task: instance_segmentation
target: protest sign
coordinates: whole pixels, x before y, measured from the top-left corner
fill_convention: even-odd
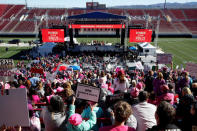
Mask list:
[[[30,69],[31,73],[33,73],[44,74],[44,70],[42,69],[40,69],[33,67]]]
[[[14,74],[12,70],[14,67],[14,63],[13,59],[0,59],[0,81],[6,82],[7,81],[13,81],[14,79]]]
[[[187,63],[186,66],[186,71],[188,71],[191,76],[195,76],[197,79],[197,64],[195,63]]]
[[[158,64],[171,64],[172,60],[172,54],[157,54],[157,60]]]
[[[100,88],[90,86],[86,85],[79,84],[77,87],[76,96],[78,98],[91,101],[96,102],[98,102],[100,94]]]
[[[25,88],[20,88],[18,89],[12,89],[6,90],[6,94],[5,92],[3,96],[0,96],[0,105],[2,105],[0,109],[0,125],[6,124],[4,125],[9,126],[21,126],[26,127],[30,126],[29,116],[27,98],[27,92]]]
[[[108,96],[109,98],[108,97],[109,101],[114,101],[124,99],[124,93],[119,93],[121,94],[116,94]]]

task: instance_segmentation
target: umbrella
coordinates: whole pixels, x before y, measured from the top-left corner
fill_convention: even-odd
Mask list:
[[[74,66],[68,66],[71,67],[73,70],[77,71],[75,70],[80,70],[80,66],[76,66],[72,65]]]
[[[135,50],[133,51],[137,50],[137,48],[133,46],[129,47],[130,50]]]

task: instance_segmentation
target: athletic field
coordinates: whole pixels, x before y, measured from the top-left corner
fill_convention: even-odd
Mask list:
[[[173,59],[174,65],[179,65],[180,67],[182,63],[184,67],[186,62],[193,62],[197,63],[197,39],[185,38],[159,38],[158,43],[158,45],[164,52],[173,54]],[[23,50],[30,48],[28,47],[9,47],[9,48],[8,52],[5,51],[5,47],[0,47],[0,58],[9,58],[14,55],[18,53]],[[80,42],[89,42],[89,43],[93,40],[104,41],[114,43],[120,43],[120,39],[118,38],[78,38],[77,40]],[[26,38],[24,39],[22,39],[22,41],[31,40]],[[129,43],[129,45],[133,45],[137,43]],[[152,44],[154,44],[153,42]]]
[[[158,40],[158,44],[159,48],[161,48],[165,53],[169,53],[173,54],[173,61],[174,65],[179,65],[179,67],[181,67],[181,63],[184,67],[186,62],[192,62],[197,63],[197,39],[187,38],[159,38]],[[118,43],[120,42],[120,38],[93,38],[95,39],[87,38],[81,38],[77,40],[80,42],[89,42],[89,43],[93,40],[103,41],[105,42]],[[132,46],[133,45],[137,43],[129,43],[128,41],[128,45]],[[155,44],[153,43],[152,43],[153,45]]]

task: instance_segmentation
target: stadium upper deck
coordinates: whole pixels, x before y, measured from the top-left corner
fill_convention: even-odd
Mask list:
[[[160,15],[162,18],[161,20],[159,33],[172,34],[197,34],[197,9],[170,9],[166,10],[156,9],[107,9],[100,10],[72,9],[51,9],[33,8],[27,9],[26,10],[25,5],[5,5],[1,4],[0,7],[0,32],[3,33],[22,33],[26,32],[30,33],[34,33],[36,32],[35,25],[37,23],[39,29],[40,28],[44,28],[48,25],[46,24],[48,23],[49,28],[52,24],[55,25],[65,25],[65,17],[68,16],[80,14],[87,13],[94,11],[99,11],[104,12],[121,15],[129,15],[133,17],[139,18],[144,16],[144,15],[148,14],[153,17]],[[137,19],[131,21],[130,25],[140,24],[144,26],[145,26],[145,20],[137,20]],[[163,17],[164,15],[168,15],[172,18],[172,22],[170,23],[165,21]],[[150,25],[148,26],[155,27],[156,21],[152,21]],[[48,22],[47,23],[45,18],[46,17],[44,17],[47,13]],[[35,21],[35,15],[37,19],[36,23]]]

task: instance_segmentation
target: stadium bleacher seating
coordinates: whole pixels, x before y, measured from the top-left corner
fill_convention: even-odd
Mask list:
[[[175,18],[180,19],[185,19],[185,15],[184,17],[182,10],[174,9],[169,10],[172,12],[175,17]]]
[[[65,14],[66,13],[66,9],[48,9],[48,15],[51,16],[60,16]]]
[[[24,5],[15,5],[5,14],[7,15],[3,16],[4,19],[8,19],[12,17],[10,16],[15,16],[18,12],[24,8]]]
[[[34,21],[21,21],[19,25],[17,25],[17,26],[14,30],[14,32],[34,32],[35,28]]]
[[[124,12],[123,9],[110,9],[109,8],[108,13],[110,13],[118,15],[123,15]]]
[[[13,20],[15,21],[11,21],[8,25],[7,23],[7,27],[6,25],[5,28],[2,30],[5,32],[10,32],[16,25],[19,21]]]
[[[184,12],[188,19],[197,19],[197,15],[196,12],[197,14],[197,9],[184,9]]]
[[[144,14],[143,10],[139,10],[135,9],[136,10],[132,9],[128,9],[127,12],[129,15],[134,16],[143,16]]]
[[[35,28],[34,22],[35,18],[34,15],[39,16],[37,19],[38,24],[39,28],[46,28],[46,23],[45,19],[43,19],[45,14],[48,14],[48,19],[49,17],[48,24],[49,26],[56,25],[62,25],[67,23],[61,20],[65,15],[72,16],[70,15],[75,15],[97,11],[110,13],[118,15],[123,15],[138,16],[142,17],[146,14],[149,14],[151,16],[156,16],[160,15],[161,17],[165,15],[169,15],[172,19],[172,22],[170,23],[167,22],[162,18],[160,25],[160,32],[163,33],[190,33],[197,34],[197,25],[196,27],[197,19],[197,9],[170,9],[166,10],[154,9],[114,9],[98,10],[94,10],[88,9],[90,10],[80,9],[57,9],[31,8],[27,9],[26,10],[25,5],[12,5],[0,4],[0,19],[1,17],[0,26],[0,32],[8,32],[12,33],[17,32],[31,32],[33,33],[35,31],[34,26]],[[145,20],[134,20],[129,23],[131,25],[140,25],[145,26],[146,24]],[[156,24],[156,22],[152,21],[152,23],[148,25],[155,28]]]
[[[161,11],[157,9],[158,10],[154,9],[155,10],[152,9],[150,10],[144,10],[145,13],[150,15],[151,16],[160,16],[158,15],[162,16],[162,12]]]
[[[0,30],[1,30],[10,22],[8,21],[1,21],[0,24]]]
[[[0,17],[1,17],[14,5],[9,5],[1,4],[0,7]]]
[[[197,34],[197,21],[183,21],[183,24],[192,32],[190,33]]]

